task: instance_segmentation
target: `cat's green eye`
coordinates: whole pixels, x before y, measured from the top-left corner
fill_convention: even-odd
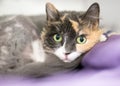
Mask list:
[[[79,36],[77,39],[77,43],[79,44],[83,44],[86,43],[87,40],[85,36]]]
[[[54,41],[57,42],[61,42],[62,40],[62,36],[59,34],[55,34],[53,37]]]

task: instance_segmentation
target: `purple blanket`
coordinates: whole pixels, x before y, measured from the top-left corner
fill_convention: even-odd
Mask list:
[[[1,75],[0,82],[0,86],[120,86],[120,35],[113,35],[115,36],[111,36],[106,42],[98,43],[91,51],[87,53],[83,59],[82,64],[83,64],[85,68],[79,71],[66,74],[61,74],[49,77],[42,79],[28,79],[18,78],[4,77],[4,79]]]

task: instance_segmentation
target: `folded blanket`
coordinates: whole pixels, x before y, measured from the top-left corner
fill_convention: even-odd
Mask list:
[[[120,66],[120,35],[116,35],[109,37],[107,41],[102,43],[98,43],[91,51],[87,53],[82,62],[82,64],[86,67],[90,67],[99,69],[102,68],[102,69],[105,68],[105,69],[108,68],[114,68]]]

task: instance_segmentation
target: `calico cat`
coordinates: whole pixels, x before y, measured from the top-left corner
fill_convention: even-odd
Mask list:
[[[85,54],[97,43],[106,40],[106,38],[103,34],[103,32],[101,28],[99,28],[99,10],[100,12],[99,5],[96,3],[92,4],[86,12],[66,11],[59,12],[55,7],[55,6],[50,3],[47,3],[46,6],[46,22],[44,27],[40,33],[40,38],[35,38],[36,40],[32,41],[31,39],[32,43],[30,41],[32,52],[32,56],[29,57],[32,61],[28,64],[23,65],[12,70],[10,73],[15,74],[22,75],[37,76],[42,76],[52,74],[61,71],[67,71],[72,70],[77,67],[80,63]],[[35,23],[36,25],[39,23]],[[30,24],[26,25],[29,26],[29,25]],[[26,52],[25,50],[24,53]]]
[[[106,38],[103,34],[103,32],[99,27],[99,11],[100,13],[99,5],[96,3],[92,4],[86,12],[81,12],[69,11],[59,12],[51,3],[47,3],[46,5],[47,21],[46,25],[43,30],[41,34],[41,37],[44,49],[45,49],[45,52],[51,53],[55,55],[61,60],[64,62],[71,62],[77,59],[78,58],[80,58],[80,56],[90,50],[97,42],[104,41],[106,40]]]
[[[44,59],[43,64],[37,63],[39,64],[31,64],[24,67],[19,70],[18,71],[22,70],[22,74],[26,75],[27,74],[39,76],[47,75],[48,74],[52,74],[56,72],[63,71],[71,70],[77,67],[80,63],[85,54],[97,43],[103,41],[104,41],[107,39],[103,32],[101,28],[99,28],[99,15],[100,9],[98,4],[96,3],[92,4],[86,12],[67,11],[59,12],[55,7],[55,6],[50,3],[47,3],[46,6],[46,23],[43,29],[40,34],[40,39],[45,55],[44,57],[39,57],[42,59]],[[26,68],[28,69],[25,69]],[[26,71],[23,71],[24,70]],[[38,71],[35,71],[36,70]]]

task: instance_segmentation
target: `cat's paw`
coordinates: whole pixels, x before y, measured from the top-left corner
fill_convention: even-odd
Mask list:
[[[104,35],[101,35],[100,38],[100,42],[106,41],[107,39],[108,38]]]

